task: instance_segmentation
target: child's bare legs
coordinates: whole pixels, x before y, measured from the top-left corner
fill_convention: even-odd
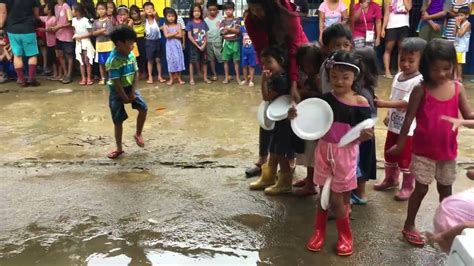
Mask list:
[[[147,110],[142,109],[138,109],[138,114],[137,118],[136,131],[135,138],[138,144],[139,143],[144,144],[144,142],[142,134],[143,130],[147,115]]]
[[[383,61],[385,69],[385,75],[387,78],[391,78],[393,77],[391,73],[390,65],[391,61],[391,54],[393,49],[395,45],[395,41],[386,41],[385,52],[384,50]]]
[[[201,66],[202,73],[204,82],[209,83],[207,69],[207,65],[206,63],[202,63]]]
[[[86,82],[88,84],[92,83],[92,80],[91,75],[92,69],[86,51],[83,51],[82,54],[82,60],[84,64],[84,65],[81,66],[81,70],[82,80]]]
[[[345,195],[343,195],[348,193],[336,193],[331,191],[330,194],[331,208],[334,212],[337,220],[338,219],[343,218],[347,216],[347,209],[345,201]]]
[[[439,183],[437,183],[437,190],[439,194],[439,200],[440,202],[446,198],[452,195],[452,187],[451,185],[447,186],[446,185],[442,185]]]
[[[105,84],[106,74],[106,72],[105,65],[101,64],[99,65],[99,69],[101,77],[101,82],[98,83],[101,85]]]
[[[191,85],[195,85],[194,76],[194,63],[190,63],[189,66],[190,83]]]
[[[229,63],[230,62],[226,61],[225,60],[224,65],[225,78],[223,82],[225,84],[229,83]]]
[[[240,65],[240,61],[236,60],[238,61],[234,61],[234,68],[236,77],[236,81],[239,85],[241,83],[240,76],[240,69],[239,71]]]
[[[84,63],[80,65],[81,80],[79,84],[84,85],[87,83],[86,80],[86,66],[84,61],[82,62]],[[84,56],[83,59],[84,60]]]
[[[242,81],[246,82],[246,83],[248,82],[249,70],[250,67],[248,66],[243,66],[242,69],[243,76]]]
[[[397,41],[397,47],[398,51],[397,60],[397,71],[398,69],[397,73],[401,72],[400,63],[401,54],[402,48],[402,40],[398,40],[400,41]]]
[[[249,82],[249,86],[253,86],[254,84],[254,78],[255,72],[255,68],[251,66],[248,67],[249,71],[249,76],[248,80]],[[247,78],[247,76],[244,77]]]
[[[461,64],[459,64],[458,63],[457,68],[455,79],[456,79],[461,82],[463,82],[463,66],[465,65]]]
[[[181,72],[179,72],[175,73],[175,74],[179,84],[182,85],[186,84],[185,83],[182,79],[181,76]]]
[[[404,231],[413,232],[416,230],[415,223],[415,219],[420,206],[422,201],[428,192],[429,186],[427,185],[422,184],[417,181],[415,183],[415,188],[408,202],[407,215],[404,226]]]
[[[147,63],[148,78],[147,82],[148,84],[152,84],[153,82],[153,60],[148,60]]]
[[[122,141],[123,127],[122,123],[118,124],[114,124],[114,132],[116,144],[116,151],[119,152],[123,152]]]
[[[56,55],[59,60],[59,67],[62,73],[62,78],[64,78],[67,72],[66,64],[65,60],[65,56],[63,52],[59,50],[56,50]]]
[[[66,54],[67,64],[67,77],[69,77],[70,78],[72,74],[73,62],[74,64],[73,54]]]
[[[359,198],[363,200],[367,200],[366,189],[366,182],[365,180],[361,180],[357,182],[357,188],[355,192],[355,193]]]
[[[215,60],[211,60],[210,62],[211,70],[213,77],[213,79],[216,79],[217,78],[216,67],[216,62]]]
[[[47,64],[48,60],[47,51],[47,47],[45,46],[41,46],[40,48],[43,60],[43,73],[46,74],[48,69],[48,65]]]
[[[157,67],[158,77],[158,81],[162,83],[166,81],[162,76],[162,69],[161,62],[160,58],[156,58],[155,61]]]

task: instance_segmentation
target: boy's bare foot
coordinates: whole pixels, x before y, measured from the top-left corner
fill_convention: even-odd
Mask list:
[[[186,84],[183,80],[179,79],[178,81],[180,85],[182,85]]]
[[[139,135],[135,134],[134,137],[135,140],[137,145],[138,146],[143,148],[145,145],[144,140],[142,136],[143,135]]]
[[[107,157],[110,159],[115,159],[121,156],[124,152],[123,150],[118,150],[116,149],[112,151],[108,153],[107,152]]]
[[[161,77],[158,77],[159,82],[161,83],[165,83],[166,81],[167,80]]]
[[[148,79],[146,83],[149,84],[153,84],[153,79]]]
[[[168,86],[169,86],[173,85],[173,80],[171,80],[166,83]]]
[[[229,83],[229,79],[225,79],[222,83],[224,84],[228,84]]]
[[[195,81],[194,80],[190,80],[190,85],[194,86],[195,85]]]
[[[204,79],[204,82],[208,84],[212,84],[212,82],[210,80],[206,79]]]

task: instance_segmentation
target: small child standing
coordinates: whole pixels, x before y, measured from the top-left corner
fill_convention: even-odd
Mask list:
[[[107,7],[105,3],[99,2],[96,7],[96,11],[99,18],[94,21],[93,30],[93,35],[96,36],[96,46],[97,54],[96,61],[99,65],[101,79],[98,84],[101,85],[105,85],[106,75],[105,64],[113,48],[113,44],[109,36],[109,35],[113,28],[113,23],[111,19],[107,15],[106,11]]]
[[[45,24],[45,29],[47,52],[46,60],[47,62],[47,66],[52,69],[52,76],[48,78],[49,80],[56,81],[60,79],[61,75],[59,71],[58,66],[56,63],[56,54],[55,50],[56,44],[56,35],[52,29],[56,24],[57,20],[54,11],[54,3],[48,2],[45,7],[45,12],[46,16],[41,16],[40,18]]]
[[[194,75],[194,66],[197,66],[198,72],[200,68],[203,74],[203,78],[205,83],[209,84],[212,82],[208,80],[207,73],[207,56],[206,52],[207,38],[207,32],[209,29],[207,25],[203,20],[202,13],[202,7],[196,4],[192,6],[189,16],[193,19],[189,21],[186,27],[186,31],[188,32],[188,37],[191,43],[189,55],[190,59],[189,67],[190,73],[190,84],[195,86]]]
[[[216,1],[208,1],[207,5],[208,15],[205,19],[205,21],[209,29],[208,34],[208,41],[206,46],[207,54],[213,76],[212,75],[211,81],[218,81],[217,75],[216,68],[216,60],[219,64],[223,63],[221,52],[222,50],[222,37],[220,33],[220,24],[223,18],[222,17],[218,10],[218,5]]]
[[[247,32],[245,25],[244,26],[243,22],[240,28],[242,36],[242,56],[241,61],[243,73],[243,80],[240,85],[248,84],[250,88],[254,86],[254,80],[255,68],[257,64],[256,56],[256,52],[253,46],[252,40],[250,38]],[[248,15],[250,11],[246,10],[243,15],[244,21]]]
[[[241,84],[239,73],[240,49],[240,45],[238,41],[240,37],[240,20],[234,17],[235,4],[229,1],[224,4],[223,7],[226,17],[221,21],[220,26],[220,31],[224,39],[222,51],[222,58],[224,62],[225,80],[224,78],[223,84],[228,84],[230,80],[229,69],[229,61],[233,59],[236,80],[239,85]]]
[[[107,15],[110,20],[111,20],[113,25],[115,26],[117,23],[117,11],[115,3],[112,1],[107,1]]]
[[[471,25],[468,19],[470,12],[469,7],[465,6],[458,9],[458,14],[456,19],[455,46],[457,54],[457,63],[458,61],[457,69],[455,77],[461,82],[463,82],[463,68],[466,61],[466,54],[469,50],[471,31]]]
[[[145,25],[144,16],[141,15],[140,9],[135,5],[130,6],[130,15],[133,21],[133,28],[137,36],[137,42],[136,42],[139,53],[139,57],[137,57],[138,65],[139,66],[140,78],[145,77],[146,75],[147,62],[146,57],[145,34]]]
[[[74,31],[71,25],[72,17],[72,12],[70,7],[65,0],[58,0],[55,9],[55,13],[57,21],[56,25],[52,30],[56,32],[57,43],[56,44],[56,55],[59,60],[62,71],[63,77],[59,80],[64,84],[68,84],[72,82],[72,71],[74,60],[73,62],[74,46],[73,39]]]
[[[106,63],[106,67],[109,79],[108,86],[110,91],[109,100],[109,105],[114,125],[116,148],[107,154],[107,158],[115,159],[124,153],[122,144],[123,123],[128,117],[123,104],[131,103],[133,109],[138,110],[136,133],[134,137],[136,144],[140,147],[144,147],[145,144],[142,135],[143,129],[147,114],[147,106],[138,89],[138,68],[135,56],[132,52],[133,45],[136,40],[136,34],[131,28],[122,26],[111,32],[110,37],[115,47]]]
[[[323,50],[318,43],[309,43],[299,47],[296,56],[297,63],[307,77],[303,84],[299,85],[299,94],[302,100],[310,98],[322,98],[322,92],[320,86],[321,84],[319,75],[319,71],[325,59]],[[305,141],[305,149],[303,154],[297,154],[296,159],[297,165],[304,165],[307,169],[307,174],[305,178],[292,184],[296,187],[301,187],[297,191],[296,189],[295,194],[302,197],[317,194],[316,186],[313,181],[314,171],[314,155],[317,143],[317,141]]]
[[[0,84],[7,82],[8,78],[6,72],[6,66],[8,65],[5,63],[11,61],[13,57],[7,48],[7,46],[9,43],[7,35],[4,30],[0,30],[0,80]]]
[[[161,62],[162,52],[162,48],[160,40],[161,38],[161,34],[159,24],[159,17],[155,11],[153,2],[147,2],[143,4],[143,8],[145,13],[145,43],[147,62],[148,77],[147,84],[153,84],[153,68],[155,63],[158,74],[158,82],[163,83],[167,81],[162,77],[162,69]]]
[[[403,172],[403,181],[401,189],[395,195],[395,199],[399,201],[404,201],[408,200],[414,188],[415,178],[409,169],[411,165],[413,133],[416,127],[416,121],[412,121],[404,149],[399,156],[392,156],[386,152],[397,142],[406,114],[406,110],[410,96],[414,88],[420,84],[423,78],[419,71],[420,60],[424,49],[426,45],[426,41],[420,38],[405,38],[402,43],[400,55],[400,67],[402,71],[396,75],[393,80],[390,100],[386,101],[381,99],[376,99],[376,105],[380,108],[389,108],[387,116],[384,121],[388,128],[385,145],[385,178],[381,183],[374,185],[374,190],[384,191],[399,187],[399,173]]]
[[[93,85],[93,81],[91,75],[92,70],[92,66],[95,54],[95,50],[90,39],[92,31],[92,26],[89,22],[89,19],[85,17],[85,10],[82,4],[76,4],[73,8],[74,17],[72,20],[72,25],[74,29],[74,34],[73,38],[76,42],[76,46],[75,51],[76,55],[76,59],[80,64],[81,80],[79,85]]]
[[[411,169],[416,181],[415,188],[409,200],[406,218],[402,233],[406,241],[415,246],[424,246],[425,241],[415,226],[415,220],[420,206],[429,189],[429,185],[436,179],[440,202],[452,194],[452,186],[456,177],[457,137],[458,130],[453,131],[450,123],[441,119],[444,115],[457,118],[461,112],[463,119],[474,119],[474,114],[469,105],[463,85],[452,80],[456,64],[456,52],[451,41],[436,39],[429,43],[424,50],[420,65],[420,71],[423,76],[423,82],[414,88],[409,100],[405,119],[396,145],[391,148],[387,153],[398,156],[404,151],[407,138],[412,122],[416,118],[417,124],[413,136],[413,151]]]
[[[169,86],[173,85],[174,80],[177,79],[180,85],[184,85],[185,83],[181,78],[180,72],[185,70],[184,55],[182,47],[182,34],[181,26],[177,22],[177,12],[173,9],[168,9],[164,15],[166,20],[163,28],[163,32],[166,39],[166,55],[167,59],[168,71],[170,75],[170,79],[167,84]]]
[[[357,188],[356,170],[359,151],[359,143],[367,140],[373,137],[373,129],[367,129],[363,130],[359,139],[343,147],[337,146],[341,139],[349,130],[361,122],[371,117],[370,106],[365,98],[355,93],[363,65],[359,56],[345,51],[336,51],[325,63],[330,81],[331,91],[324,94],[322,98],[331,106],[334,114],[334,121],[328,133],[319,140],[315,154],[315,168],[314,180],[322,190],[327,178],[332,178],[330,194],[331,207],[334,211],[336,216],[336,226],[338,233],[338,238],[336,246],[337,256],[347,256],[353,254],[353,239],[350,227],[349,212],[350,206],[346,200],[350,197],[351,191]],[[316,214],[315,229],[307,244],[307,249],[317,252],[321,250],[324,244],[326,236],[326,226],[328,218],[328,211],[323,209],[319,202]]]
[[[346,23],[348,19],[349,15],[348,14],[348,10],[346,6],[342,0],[326,0],[318,7],[319,13],[319,28],[320,36],[319,40],[322,44],[322,34],[326,28],[334,24],[339,23]]]

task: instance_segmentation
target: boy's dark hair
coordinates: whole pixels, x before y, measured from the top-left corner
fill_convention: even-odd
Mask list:
[[[353,52],[349,52],[340,50],[331,54],[326,62],[325,67],[327,71],[328,79],[330,79],[330,69],[335,67],[354,72],[355,76],[355,79],[352,86],[352,90],[358,93],[359,82],[362,76],[361,73],[364,73],[364,65],[362,61],[361,57]],[[337,62],[341,62],[348,63],[354,65],[358,67],[360,71],[358,73],[356,68],[347,65],[341,64],[337,64]],[[333,63],[336,62],[336,64]]]
[[[286,53],[282,49],[277,46],[270,46],[261,51],[261,58],[269,58],[269,57],[273,58],[278,62],[276,63],[280,64],[284,69],[286,65]]]
[[[154,8],[154,4],[151,2],[145,2],[143,5],[143,9],[148,6],[150,6]]]
[[[319,70],[325,59],[323,50],[317,42],[312,42],[314,43],[309,43],[301,45],[298,49],[297,52],[296,56],[297,64],[301,66],[302,65],[303,65],[306,60],[310,60],[314,65],[316,67],[314,68]]]
[[[110,33],[110,37],[113,43],[116,44],[119,42],[134,41],[137,39],[137,35],[133,29],[127,26],[118,26]]]
[[[468,16],[469,16],[471,12],[469,6],[463,6],[458,9],[458,14],[464,14]]]
[[[189,13],[189,17],[191,20],[194,19],[194,14],[193,16],[194,10],[197,6],[198,7],[200,11],[200,18],[202,21],[203,17],[203,11],[201,5],[197,4],[193,4],[190,9]]]
[[[107,11],[107,3],[105,2],[99,1],[96,5],[95,9],[96,7],[96,9],[100,6],[104,7]]]
[[[411,53],[419,52],[422,53],[426,46],[427,45],[427,41],[421,38],[417,37],[408,37],[410,38],[406,38],[402,41],[401,50],[401,51]]]
[[[363,83],[363,87],[369,90],[373,96],[375,93],[375,89],[378,83],[378,73],[379,69],[378,68],[377,55],[374,49],[367,47],[355,49],[355,53],[360,56],[363,64],[363,72],[361,68],[361,80]]]
[[[229,2],[225,2],[223,5],[223,10],[225,10],[230,9],[235,10],[235,4],[231,1],[227,1]]]
[[[344,24],[340,23],[335,23],[337,24],[333,24],[324,30],[322,34],[322,41],[324,46],[328,46],[332,40],[337,39],[343,37],[347,38],[350,42],[353,42],[353,36],[351,31],[349,27]]]
[[[207,9],[209,9],[209,7],[212,7],[210,6],[218,8],[219,6],[216,0],[208,0],[207,4],[206,5]]]
[[[451,63],[453,67],[453,78],[454,76],[454,71],[457,65],[457,57],[455,48],[453,42],[441,39],[434,39],[428,43],[423,52],[420,63],[420,72],[423,76],[423,82],[428,84],[432,84],[433,82],[430,77],[429,72],[431,67],[435,61],[440,60],[447,61]]]
[[[138,6],[136,5],[132,5],[130,8],[130,16],[132,12],[134,12],[138,14],[140,17],[140,10]]]
[[[167,19],[167,15],[169,14],[173,14],[175,16],[175,20],[174,23],[177,23],[177,20],[178,16],[176,11],[172,8],[166,8],[163,10],[163,14],[165,19],[165,24],[169,25],[170,24],[168,20]]]

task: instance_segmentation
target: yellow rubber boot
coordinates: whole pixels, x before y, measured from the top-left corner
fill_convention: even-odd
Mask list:
[[[278,176],[278,179],[276,184],[272,186],[266,188],[264,192],[268,195],[276,195],[290,193],[292,192],[292,173],[284,173],[280,172]]]
[[[262,170],[261,175],[259,179],[257,181],[251,182],[249,188],[252,190],[263,190],[266,188],[275,184],[276,170],[277,169],[271,170],[268,165],[269,164],[264,164],[261,166]]]

